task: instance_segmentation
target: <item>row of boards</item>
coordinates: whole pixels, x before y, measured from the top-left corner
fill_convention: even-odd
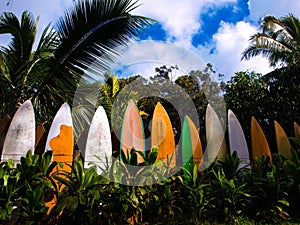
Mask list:
[[[204,169],[217,159],[221,160],[225,158],[227,151],[224,126],[219,119],[216,113],[209,104],[206,111],[206,129],[207,145],[203,154],[201,142],[199,135],[199,131],[191,119],[187,115],[184,119],[182,129],[180,153],[181,166],[192,160],[200,164],[200,168]],[[36,140],[40,138],[41,131],[36,132],[34,116],[34,111],[31,102],[28,100],[20,107],[13,118],[8,130],[5,140],[1,157],[1,161],[12,159],[18,162],[21,156],[25,155],[29,149],[34,149],[36,144]],[[83,153],[86,169],[91,163],[95,163],[99,166],[99,170],[106,168],[111,160],[112,154],[111,132],[108,119],[103,107],[99,106],[95,113],[87,136],[85,151]],[[53,160],[66,163],[71,164],[73,159],[73,127],[70,106],[66,103],[61,106],[54,119],[48,134],[45,150],[53,150]],[[155,108],[152,121],[151,132],[151,146],[158,146],[159,150],[158,159],[170,163],[171,166],[176,166],[179,160],[176,159],[178,148],[175,144],[174,136],[171,121],[166,111],[162,105],[158,103]],[[146,152],[144,130],[140,113],[134,101],[131,100],[128,105],[124,116],[121,133],[120,148],[126,151],[134,147],[137,151]],[[233,112],[229,109],[228,114],[228,126],[229,148],[230,152],[237,151],[239,158],[243,160],[245,165],[250,163],[250,159],[249,152],[244,134],[241,125]],[[252,159],[263,155],[269,156],[272,161],[270,149],[268,143],[261,127],[254,117],[252,117],[251,126]],[[279,123],[275,121],[275,127],[277,143],[279,153],[288,158],[291,157],[290,146],[287,136]],[[300,134],[300,127],[295,122],[294,126],[296,135]],[[141,156],[137,161],[142,162]]]

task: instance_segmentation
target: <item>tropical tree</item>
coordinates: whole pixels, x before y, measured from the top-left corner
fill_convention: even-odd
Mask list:
[[[300,116],[299,100],[300,94],[300,28],[300,20],[291,14],[280,18],[276,18],[270,15],[263,17],[262,22],[260,27],[262,31],[253,35],[250,39],[250,45],[242,54],[242,59],[249,59],[258,55],[262,55],[268,58],[270,66],[279,67],[275,70],[261,77],[259,82],[263,82],[267,87],[267,95],[264,101],[263,111],[265,109],[265,117],[261,118],[271,123],[275,120],[279,121],[283,126],[286,132],[291,136],[292,134],[293,121],[299,120]]]
[[[279,64],[286,66],[299,65],[300,59],[300,20],[291,14],[280,18],[276,18],[270,15],[263,17],[262,22],[260,27],[262,31],[255,34],[250,38],[250,44],[248,48],[242,53],[242,59],[246,59],[246,60],[258,55],[262,55],[268,58],[270,65],[274,67]]]
[[[22,15],[21,21],[12,13],[3,13],[0,18],[0,34],[11,34],[12,38],[11,43],[6,47],[1,47],[0,61],[1,65],[0,74],[1,84],[0,88],[1,92],[1,114],[7,113],[13,115],[19,105],[23,103],[27,99],[34,94],[37,80],[35,68],[39,65],[42,59],[46,60],[50,57],[53,57],[57,39],[53,32],[49,31],[47,26],[43,33],[40,41],[35,52],[32,52],[35,39],[38,19],[36,21],[32,14],[26,11]],[[48,93],[48,96],[54,93]],[[39,72],[43,72],[40,68]]]
[[[36,30],[37,22],[29,12],[24,12],[20,22],[13,13],[2,13],[0,20],[0,34],[11,34],[12,38],[10,44],[6,47],[1,47],[0,61],[1,65],[0,74],[1,83],[0,87],[1,95],[1,115],[7,113],[13,115],[17,107],[27,99],[31,99],[36,110],[36,117],[42,122],[52,118],[54,114],[63,102],[69,102],[71,105],[79,80],[84,76],[89,76],[83,72],[90,67],[92,62],[98,60],[97,67],[92,67],[94,74],[101,76],[101,73],[109,67],[109,63],[114,60],[119,51],[116,50],[119,46],[127,44],[131,38],[137,37],[141,28],[150,24],[152,20],[144,17],[130,14],[137,7],[136,3],[129,0],[85,0],[83,1],[77,1],[71,9],[66,11],[65,15],[58,20],[53,28],[47,26],[42,35],[36,50],[32,51],[36,34]]]

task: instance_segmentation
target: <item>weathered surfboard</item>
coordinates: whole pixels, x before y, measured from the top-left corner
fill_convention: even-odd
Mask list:
[[[298,138],[300,134],[300,127],[295,121],[294,124],[294,129],[295,137]]]
[[[228,112],[228,134],[230,147],[230,151],[232,154],[235,150],[236,151],[240,160],[244,160],[241,162],[240,167],[250,164],[250,161],[249,152],[246,140],[244,134],[243,130],[237,118],[233,112],[229,109]]]
[[[73,130],[72,119],[69,105],[65,102],[58,111],[53,121],[48,134],[46,143],[45,150],[53,150],[53,161],[61,162],[63,163],[72,164],[73,156],[73,148],[74,144],[73,135]],[[64,170],[68,170],[68,167],[64,167]]]
[[[200,138],[197,130],[195,125],[191,119],[190,120],[189,116],[185,116],[182,128],[182,163],[187,170],[191,170],[189,163],[190,162],[194,161],[193,162],[198,164],[199,165],[202,159],[202,146]]]
[[[226,157],[227,151],[227,149],[225,139],[225,132],[221,122],[218,117],[216,113],[209,103],[206,110],[206,130],[207,146],[204,153],[203,158],[203,162],[200,163],[200,170],[202,171],[209,167],[213,162],[218,161],[224,161]]]
[[[152,118],[151,136],[151,140],[152,146],[158,146],[159,149],[158,152],[157,160],[162,160],[165,162],[170,162],[170,166],[175,167],[176,165],[175,141],[171,122],[169,117],[166,111],[162,105],[158,102],[154,110],[153,119]]]
[[[34,153],[35,141],[35,120],[33,107],[31,101],[27,100],[22,104],[16,112],[12,120],[7,133],[4,143],[1,159],[1,161],[6,161],[9,159],[13,159],[17,164],[20,160],[21,156],[25,156],[29,149]]]
[[[109,123],[106,113],[103,107],[99,106],[96,111],[93,117],[89,130],[87,137],[85,151],[83,152],[84,160],[84,168],[88,168],[93,165],[97,165],[97,172],[100,174],[104,172],[111,162],[112,158],[112,148],[111,135]]]
[[[120,147],[124,152],[127,157],[127,151],[130,151],[133,147],[137,151],[139,151],[145,154],[145,138],[143,124],[139,111],[134,101],[130,100],[126,109],[122,124],[121,135]],[[138,154],[137,155],[138,163],[139,163],[143,162],[143,158]]]
[[[264,134],[262,129],[257,121],[253,116],[251,119],[251,136],[252,154],[253,160],[254,160],[258,157],[266,156],[270,157],[270,161],[272,164],[272,158],[269,146],[266,138]]]
[[[291,146],[288,138],[284,130],[281,126],[277,121],[274,121],[275,129],[276,138],[277,144],[278,153],[286,158],[290,159],[291,157]]]

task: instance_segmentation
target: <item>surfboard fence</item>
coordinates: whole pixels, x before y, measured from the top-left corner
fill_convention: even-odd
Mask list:
[[[206,138],[207,146],[203,148],[200,137],[198,128],[189,116],[186,115],[182,123],[181,137],[178,145],[175,145],[174,135],[172,125],[168,114],[162,105],[158,103],[155,108],[152,120],[151,133],[150,140],[145,138],[143,123],[139,110],[134,101],[132,99],[129,103],[123,119],[122,127],[120,137],[120,149],[125,151],[133,149],[147,155],[146,142],[158,147],[158,153],[157,160],[167,161],[173,166],[184,166],[188,167],[188,162],[197,162],[201,171],[217,160],[221,161],[225,159],[227,153],[237,152],[239,158],[243,160],[242,166],[248,164],[257,157],[269,157],[272,163],[272,156],[269,145],[264,133],[257,120],[253,116],[251,120],[251,149],[249,150],[243,130],[234,112],[228,109],[228,137],[226,142],[225,131],[225,126],[218,117],[212,106],[208,105],[206,111]],[[60,162],[71,164],[76,157],[82,155],[85,160],[85,168],[88,168],[91,163],[96,163],[100,168],[104,166],[105,159],[113,157],[112,139],[109,122],[105,112],[102,106],[98,108],[91,123],[89,131],[79,137],[74,145],[73,126],[71,112],[69,105],[65,102],[58,111],[48,132],[45,131],[43,125],[35,123],[34,112],[31,102],[28,100],[22,104],[15,114],[13,118],[5,117],[0,121],[0,133],[1,161],[6,161],[12,158],[17,164],[21,157],[26,155],[27,151],[31,150],[38,154],[51,150],[53,153],[53,160]],[[291,145],[287,136],[280,124],[276,120],[274,122],[278,153],[287,158],[291,158]],[[300,133],[300,126],[295,122],[294,125],[295,137],[299,137]],[[77,149],[73,146],[85,146],[81,149]],[[142,162],[143,158],[139,157],[137,162]],[[80,140],[81,144],[77,144]]]

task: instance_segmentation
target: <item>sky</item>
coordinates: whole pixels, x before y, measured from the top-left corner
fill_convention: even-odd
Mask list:
[[[260,20],[264,15],[268,14],[280,17],[293,13],[296,17],[300,17],[300,5],[299,0],[141,0],[137,3],[141,5],[131,13],[152,18],[158,22],[143,32],[138,39],[129,44],[123,51],[121,56],[114,65],[111,65],[112,69],[121,76],[126,76],[137,73],[146,76],[154,75],[154,68],[161,65],[178,66],[177,76],[192,70],[203,69],[207,63],[212,64],[217,73],[224,74],[226,81],[238,71],[253,70],[260,73],[265,74],[271,70],[266,59],[259,56],[247,61],[241,61],[241,54],[248,45],[250,36],[258,32]],[[39,16],[38,38],[43,28],[50,22],[54,24],[67,8],[72,6],[74,0],[12,0],[8,6],[6,0],[0,0],[0,13],[7,11],[12,11],[20,18],[21,13],[25,10],[32,12],[34,16]],[[0,44],[7,43],[9,37],[0,35]]]

